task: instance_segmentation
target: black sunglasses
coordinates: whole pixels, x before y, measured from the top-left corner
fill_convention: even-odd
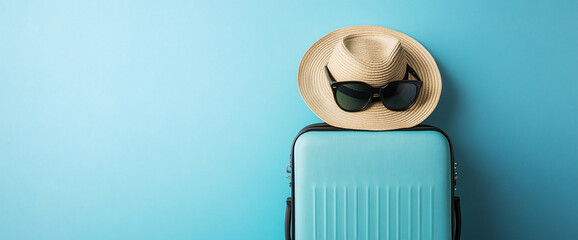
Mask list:
[[[422,81],[415,71],[407,64],[407,69],[403,80],[392,81],[381,87],[375,88],[364,82],[356,81],[347,81],[339,82],[334,79],[327,66],[325,66],[326,75],[333,91],[335,101],[342,110],[350,112],[356,112],[364,110],[373,102],[379,101],[378,97],[374,97],[375,94],[378,94],[381,101],[386,108],[393,111],[401,111],[406,110],[413,106],[416,100],[422,86]],[[412,74],[418,80],[408,80],[408,74]]]

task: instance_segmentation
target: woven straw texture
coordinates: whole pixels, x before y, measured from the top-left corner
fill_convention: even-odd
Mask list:
[[[438,67],[430,53],[418,42],[412,38],[400,32],[386,28],[375,26],[357,26],[340,29],[330,33],[315,43],[305,54],[299,67],[298,82],[300,92],[307,105],[318,117],[327,123],[336,127],[363,130],[388,130],[412,127],[424,121],[433,111],[438,103],[442,88],[441,77]],[[325,74],[323,67],[327,66],[337,81],[363,81],[375,87],[382,86],[388,82],[402,79],[405,72],[406,64],[410,65],[417,73],[423,81],[423,86],[415,104],[410,109],[399,112],[388,110],[379,101],[361,112],[348,112],[341,110],[334,100],[332,91]]]

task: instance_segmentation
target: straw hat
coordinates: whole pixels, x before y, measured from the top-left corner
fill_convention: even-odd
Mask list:
[[[315,43],[305,54],[300,64],[298,74],[298,84],[301,95],[312,111],[322,120],[331,125],[342,128],[365,130],[387,130],[412,127],[422,122],[432,113],[438,102],[442,88],[440,72],[431,54],[417,41],[401,32],[378,26],[357,26],[339,29],[330,33]],[[407,64],[412,67],[423,81],[423,85],[414,105],[409,109],[402,111],[392,111],[377,103],[373,104],[363,111],[355,112],[348,112],[343,110],[335,103],[332,90],[328,81],[324,70],[326,65],[337,81],[363,81],[374,87],[380,87],[391,81],[401,80],[405,73]]]

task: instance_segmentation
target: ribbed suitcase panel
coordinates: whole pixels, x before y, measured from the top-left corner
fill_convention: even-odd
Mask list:
[[[354,132],[353,136],[343,132],[337,137],[328,135],[336,132],[314,132],[304,134],[295,147],[295,236],[295,240],[368,240],[372,239],[391,240],[451,239],[450,212],[449,150],[445,138],[436,132],[428,131],[397,135],[390,132],[386,135],[368,132]],[[405,149],[403,142],[409,142],[420,149]],[[358,137],[360,133],[367,136]]]
[[[312,228],[310,239],[381,239],[385,240],[402,239],[413,239],[418,240],[433,239],[433,224],[434,214],[431,205],[434,201],[433,194],[434,186],[387,186],[383,187],[355,186],[343,186],[339,187],[333,186],[314,186],[311,194],[313,198],[311,202],[312,216],[311,222]],[[298,239],[309,239],[305,235]]]

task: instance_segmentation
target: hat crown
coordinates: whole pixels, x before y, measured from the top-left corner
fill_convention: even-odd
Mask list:
[[[402,45],[399,39],[387,35],[371,34],[352,34],[344,37],[335,47],[328,62],[328,68],[337,81],[364,81],[371,85],[379,86],[394,80],[401,80],[405,74],[407,61]]]

